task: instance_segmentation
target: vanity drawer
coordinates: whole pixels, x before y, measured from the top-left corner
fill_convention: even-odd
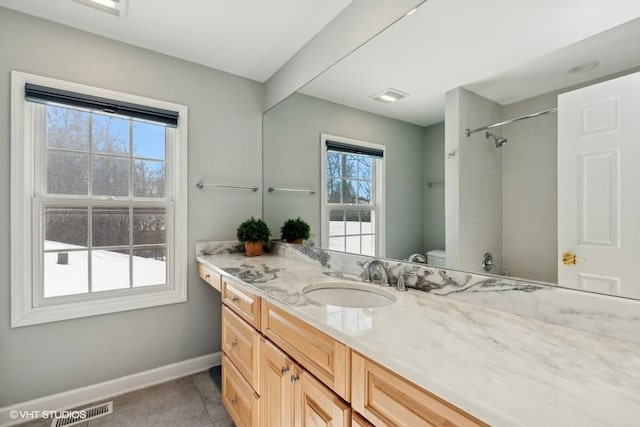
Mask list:
[[[352,407],[376,426],[450,426],[473,427],[487,425],[434,395],[395,374],[378,364],[353,351],[352,358]]]
[[[210,284],[213,288],[219,292],[221,292],[221,276],[203,265],[204,264],[198,264],[198,270],[200,278]]]
[[[239,285],[229,278],[222,277],[222,302],[230,308],[242,318],[255,328],[260,330],[260,320],[261,298],[243,289]]]
[[[244,379],[252,386],[255,391],[260,390],[259,386],[260,376],[260,334],[227,307],[223,305],[222,322],[222,348],[224,352],[233,363]]]
[[[223,403],[230,415],[235,425],[243,427],[259,427],[259,397],[242,377],[228,357],[223,354],[222,361],[222,397]]]
[[[299,363],[303,367],[310,372],[342,398],[348,401],[350,400],[350,352],[348,347],[299,319],[263,300],[262,309],[262,333]]]

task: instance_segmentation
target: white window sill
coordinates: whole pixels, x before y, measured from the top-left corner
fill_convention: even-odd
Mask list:
[[[180,290],[172,290],[147,293],[131,296],[132,295],[97,300],[93,300],[39,307],[31,307],[30,304],[23,305],[21,310],[12,311],[11,328],[78,318],[131,310],[184,302],[187,302],[187,289],[186,285]]]

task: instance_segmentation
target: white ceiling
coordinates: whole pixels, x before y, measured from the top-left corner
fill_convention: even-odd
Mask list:
[[[423,126],[443,121],[445,92],[458,87],[464,87],[503,105],[640,65],[640,18],[640,0],[530,0],[524,1],[502,0],[429,0],[420,7],[416,13],[401,20],[303,88],[302,93]],[[408,97],[392,104],[383,104],[370,98],[389,87],[409,93]],[[593,71],[581,74],[568,74],[567,69],[590,60],[598,60],[602,64]],[[604,32],[625,23],[622,27]]]
[[[16,10],[110,38],[159,52],[258,81],[263,83],[328,23],[353,0],[172,0],[129,0],[128,13],[124,19],[110,15],[68,0],[0,0],[0,6]]]

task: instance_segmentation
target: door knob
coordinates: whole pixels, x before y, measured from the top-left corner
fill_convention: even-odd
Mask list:
[[[562,262],[563,264],[568,266],[572,266],[576,264],[577,260],[588,261],[584,258],[576,256],[576,254],[572,252],[565,252],[563,253],[562,254]]]

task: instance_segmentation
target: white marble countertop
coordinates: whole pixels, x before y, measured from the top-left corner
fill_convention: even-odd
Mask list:
[[[247,288],[404,377],[484,421],[496,426],[640,426],[640,345],[596,335],[415,290],[401,293],[392,288],[383,288],[398,298],[394,304],[378,308],[343,308],[316,303],[303,296],[301,290],[310,284],[336,280],[341,274],[312,263],[267,254],[251,258],[240,254],[200,255],[197,260],[219,272],[242,280]]]

